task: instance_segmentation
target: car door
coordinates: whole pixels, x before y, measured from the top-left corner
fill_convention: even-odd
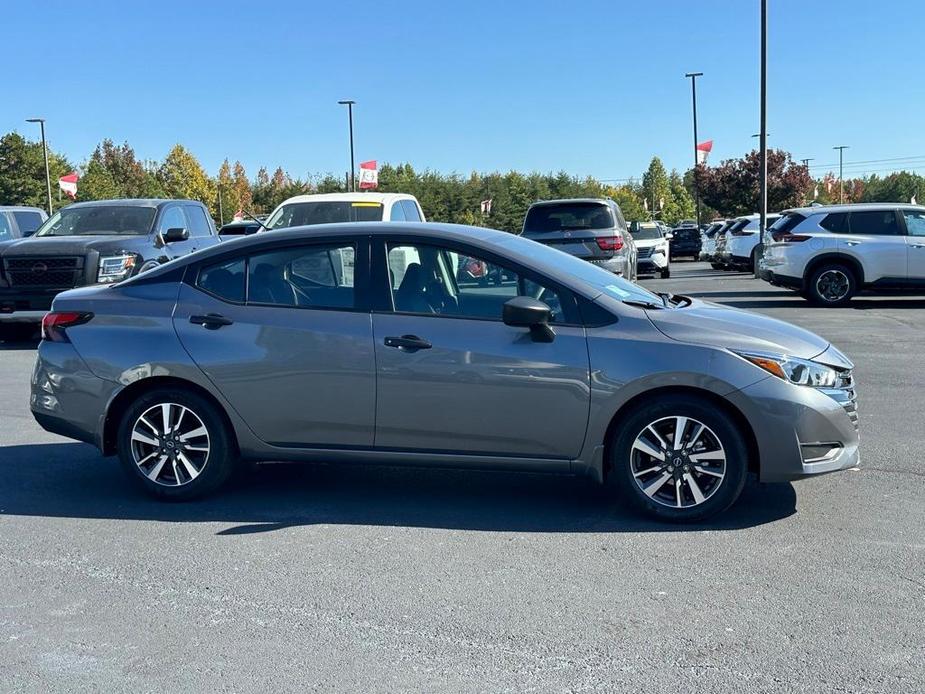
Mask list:
[[[889,283],[904,282],[907,275],[907,244],[901,232],[896,210],[887,208],[872,210],[853,211],[848,215],[847,228],[838,238],[837,252],[853,257],[864,269],[866,282],[885,281]]]
[[[380,308],[372,314],[377,367],[376,446],[399,450],[537,458],[564,461],[578,456],[586,429],[589,407],[589,362],[584,328],[577,322],[574,297],[565,290],[469,248],[432,242],[395,239],[373,245],[374,266],[379,269]],[[525,292],[541,299],[553,308],[555,339],[550,343],[534,342],[528,330],[505,325],[501,319],[503,302]]]
[[[907,247],[907,257],[908,279],[910,284],[921,285],[925,284],[925,210],[917,209],[904,209],[902,213],[905,231],[905,239]]]
[[[178,298],[174,324],[183,346],[219,391],[262,441],[278,446],[361,448],[373,445],[376,392],[376,378],[371,321],[365,298],[368,275],[368,242],[363,238],[336,238],[284,245],[277,242],[246,254],[227,257],[188,271]]]
[[[155,228],[160,239],[171,228],[184,228],[191,234],[186,241],[175,241],[165,244],[161,250],[165,257],[161,260],[172,259],[186,255],[196,250],[196,245],[189,228],[189,223],[180,203],[168,205],[161,209]]]

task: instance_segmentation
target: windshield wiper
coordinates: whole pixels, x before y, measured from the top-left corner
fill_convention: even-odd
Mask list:
[[[623,299],[622,303],[648,309],[665,309],[666,306],[643,300],[629,299]]]

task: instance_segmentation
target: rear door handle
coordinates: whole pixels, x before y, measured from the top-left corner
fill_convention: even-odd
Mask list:
[[[432,348],[432,344],[426,340],[414,335],[404,335],[399,337],[385,337],[384,342],[385,346],[399,349],[407,351],[414,351],[422,349],[428,349]]]
[[[211,330],[215,330],[221,327],[233,324],[233,320],[230,319],[219,314],[210,313],[205,315],[194,315],[189,318],[190,323],[201,325],[206,328]]]
[[[912,244],[912,247],[915,248],[925,248],[925,244]]]
[[[845,241],[846,245],[850,246],[854,246],[859,245],[863,242],[860,241]]]

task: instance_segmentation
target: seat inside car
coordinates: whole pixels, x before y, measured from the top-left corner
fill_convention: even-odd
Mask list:
[[[295,290],[292,286],[283,276],[283,267],[261,262],[254,268],[249,289],[249,300],[258,303],[263,303],[294,306],[299,304]]]

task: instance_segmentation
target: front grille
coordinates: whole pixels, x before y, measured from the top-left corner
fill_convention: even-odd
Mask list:
[[[847,413],[854,426],[856,432],[859,428],[859,418],[857,404],[857,398],[852,371],[847,370],[837,372],[837,380],[835,386],[831,389],[826,389],[824,392],[841,404]]]
[[[643,248],[638,249],[638,258],[642,259],[651,257],[654,251],[654,247],[649,247]]]
[[[12,287],[72,288],[82,283],[84,262],[83,257],[57,257],[23,257],[5,258],[3,262],[4,273]]]

